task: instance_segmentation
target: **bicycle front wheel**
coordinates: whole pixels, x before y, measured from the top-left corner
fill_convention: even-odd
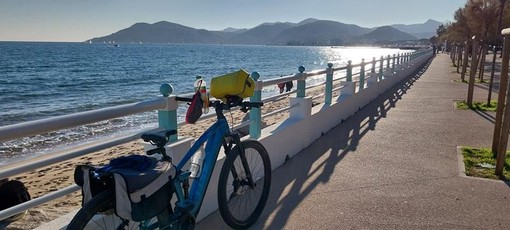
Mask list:
[[[95,196],[80,209],[67,227],[68,230],[85,229],[85,230],[92,229],[117,229],[115,230],[124,229],[157,229],[157,227],[148,228],[149,225],[157,225],[157,218],[142,222],[131,222],[121,218],[114,213],[114,201],[115,197],[113,189],[109,189]]]
[[[245,150],[241,152],[238,146],[234,147],[226,159],[222,167],[219,178],[218,195],[218,204],[220,213],[224,221],[231,227],[237,229],[247,228],[253,225],[260,216],[266,204],[269,194],[271,182],[271,168],[270,159],[266,150],[260,142],[252,140],[243,141],[241,145]]]

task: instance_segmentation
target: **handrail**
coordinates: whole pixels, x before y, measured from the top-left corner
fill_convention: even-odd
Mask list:
[[[42,196],[28,201],[23,203],[4,210],[0,211],[0,220],[3,220],[19,213],[21,213],[31,208],[33,208],[40,205],[52,200],[59,198],[77,191],[81,188],[77,185],[72,185],[67,187],[48,194]]]
[[[11,140],[23,137],[45,133],[49,132],[78,126],[101,121],[125,116],[142,112],[151,111],[164,108],[166,106],[166,102],[163,98],[161,98],[135,103],[100,109],[72,114],[43,119],[5,126],[0,127],[0,142]]]
[[[114,138],[107,141],[101,141],[89,144],[80,145],[73,148],[60,151],[49,154],[44,155],[34,158],[27,160],[22,161],[12,164],[4,166],[0,169],[0,178],[5,178],[20,174],[21,173],[39,168],[48,166],[56,163],[65,161],[104,149],[108,148],[135,140],[139,139],[142,133],[147,132],[154,129],[148,129],[142,131],[135,134]]]

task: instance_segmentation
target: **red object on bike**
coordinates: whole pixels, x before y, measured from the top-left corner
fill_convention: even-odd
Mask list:
[[[200,117],[202,115],[203,101],[201,97],[201,93],[198,91],[193,95],[191,104],[188,109],[186,115],[186,123],[190,124],[194,124]]]

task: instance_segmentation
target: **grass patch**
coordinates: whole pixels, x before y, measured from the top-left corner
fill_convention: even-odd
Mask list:
[[[506,181],[510,181],[510,152],[507,152],[505,161],[504,165],[503,176],[499,177],[495,175],[495,171],[496,159],[490,148],[482,148],[462,147],[461,149],[464,159],[464,163],[467,177],[468,176],[485,178],[494,179],[498,179]]]
[[[478,79],[476,79],[475,82],[478,83],[483,83],[488,84],[491,82],[489,80],[483,79],[481,81]]]
[[[486,111],[495,112],[497,108],[497,102],[496,100],[492,100],[488,106],[486,103],[487,102],[473,102],[471,107],[469,107],[466,103],[466,101],[457,101],[456,104],[456,108],[458,109],[465,110],[472,109],[470,110]]]

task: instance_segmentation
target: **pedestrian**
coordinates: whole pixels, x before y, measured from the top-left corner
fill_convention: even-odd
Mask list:
[[[285,83],[278,83],[278,86],[280,94],[284,92]]]
[[[282,83],[278,83],[277,85],[279,89],[280,94],[284,92],[284,88],[286,84],[285,82],[280,82]],[[279,76],[282,77],[284,76]]]
[[[286,92],[292,91],[291,90],[293,87],[293,82],[291,81],[289,81],[285,83],[286,88]]]

